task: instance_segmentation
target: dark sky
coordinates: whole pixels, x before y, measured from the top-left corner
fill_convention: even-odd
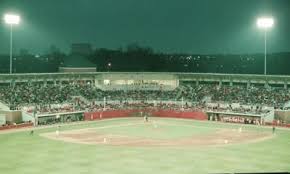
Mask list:
[[[34,53],[42,53],[48,50],[49,46],[53,44],[60,48],[64,51],[68,51],[71,43],[86,42],[91,43],[94,47],[113,48],[125,47],[128,43],[138,42],[140,45],[149,46],[159,51],[169,52],[198,53],[204,54],[225,53],[250,53],[263,52],[263,32],[256,27],[256,19],[258,16],[271,15],[275,18],[275,26],[268,34],[268,48],[269,52],[273,52],[290,51],[290,0],[0,0],[0,13],[2,17],[5,12],[13,11],[19,13],[22,17],[21,25],[14,27],[15,51],[18,52],[20,48],[25,48]],[[9,27],[1,19],[0,26],[0,53],[9,53]]]

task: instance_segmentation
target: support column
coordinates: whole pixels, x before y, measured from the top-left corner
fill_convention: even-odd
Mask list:
[[[267,81],[265,81],[264,87],[267,88],[269,87],[269,82]]]
[[[219,81],[219,87],[223,86],[222,85],[222,81],[220,79]]]
[[[249,80],[247,83],[247,89],[250,88],[251,83],[250,82]]]

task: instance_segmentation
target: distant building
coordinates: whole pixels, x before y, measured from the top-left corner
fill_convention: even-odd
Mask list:
[[[65,58],[64,57],[64,62],[62,66],[60,67],[59,68],[59,72],[96,72],[96,65],[90,61],[88,60],[89,56],[93,53],[91,45],[87,43],[78,43],[76,44],[72,44],[71,47],[71,51],[70,55]]]

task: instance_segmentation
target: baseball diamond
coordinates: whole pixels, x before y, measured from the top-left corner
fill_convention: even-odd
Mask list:
[[[157,121],[146,124],[135,120],[137,119],[128,120],[129,123],[123,124],[113,125],[102,127],[90,128],[75,130],[63,131],[60,136],[52,132],[41,134],[39,135],[49,138],[49,139],[60,140],[73,143],[90,144],[124,145],[131,146],[139,146],[143,147],[148,146],[177,146],[184,147],[205,146],[225,145],[225,141],[232,144],[241,143],[247,143],[265,140],[273,137],[272,133],[249,131],[238,132],[238,128],[223,128],[207,127],[200,125],[187,125],[177,122],[173,124],[169,123],[164,120],[155,118]],[[107,142],[103,142],[105,138]]]
[[[230,171],[233,172],[238,170],[243,172],[264,171],[282,171],[289,170],[289,166],[290,160],[288,150],[290,134],[289,130],[281,128],[273,135],[270,127],[260,127],[249,125],[242,125],[243,132],[239,132],[241,125],[216,122],[199,121],[182,119],[151,117],[148,123],[144,122],[142,117],[133,117],[131,118],[117,118],[88,122],[84,122],[68,124],[63,125],[59,128],[55,126],[42,127],[34,129],[34,135],[29,134],[30,128],[16,132],[14,131],[2,132],[0,136],[0,161],[8,161],[0,163],[0,168],[9,174],[22,173],[40,173],[49,171],[52,173],[62,173],[68,171],[73,174],[86,172],[93,173],[115,173],[114,170],[118,169],[118,173],[129,173],[133,172],[146,173],[150,171],[154,171],[160,173],[175,173],[195,171],[202,173],[206,173]],[[60,128],[59,136],[54,133]],[[12,169],[13,165],[18,167]],[[153,124],[158,125],[155,128]]]

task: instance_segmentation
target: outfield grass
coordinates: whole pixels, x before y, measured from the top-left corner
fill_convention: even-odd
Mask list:
[[[56,127],[36,130],[34,136],[29,136],[29,131],[5,134],[0,134],[0,172],[7,174],[21,174],[25,173],[30,174],[44,174],[48,173],[53,174],[106,173],[110,174],[117,173],[136,173],[140,174],[159,173],[202,173],[225,172],[256,172],[279,171],[290,171],[290,131],[286,130],[278,129],[275,136],[270,139],[254,143],[246,143],[212,147],[173,148],[169,147],[133,147],[102,145],[92,145],[76,144],[60,141],[51,140],[44,137],[39,136],[40,133],[55,131]],[[213,131],[226,128],[235,129],[239,128],[241,125],[185,120],[153,118],[156,122],[161,131],[158,133],[146,125],[122,127],[118,127],[96,130],[114,134],[125,134],[131,136],[136,136],[168,139],[187,136],[197,134],[207,134]],[[65,125],[61,127],[61,131],[73,129],[89,128],[93,128],[128,123],[137,120],[134,118],[127,118],[123,119],[117,119],[94,122],[87,122],[82,125]],[[262,132],[271,132],[271,128],[267,128],[243,125],[243,129]],[[171,126],[159,125],[158,123],[170,124]]]

